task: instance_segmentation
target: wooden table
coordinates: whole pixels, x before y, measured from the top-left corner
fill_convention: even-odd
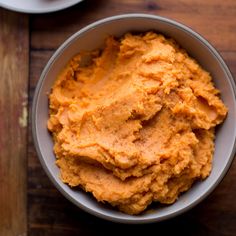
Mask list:
[[[236,235],[236,162],[234,161],[229,172],[213,194],[192,210],[178,217],[165,222],[147,225],[121,225],[108,222],[98,219],[84,212],[65,199],[52,184],[44,172],[39,162],[32,142],[30,114],[32,99],[36,83],[44,66],[57,47],[70,35],[89,23],[107,16],[123,13],[137,12],[150,13],[168,17],[188,25],[201,34],[217,48],[230,68],[234,76],[236,76],[236,0],[196,0],[159,0],[155,1],[143,0],[86,0],[74,7],[57,13],[42,15],[31,15],[14,13],[0,8],[0,236],[24,236],[28,235],[37,236],[87,235],[106,234],[121,235],[128,232],[134,234],[139,232],[149,234],[154,231],[157,235],[181,234],[186,235],[212,235],[216,236],[225,235]]]

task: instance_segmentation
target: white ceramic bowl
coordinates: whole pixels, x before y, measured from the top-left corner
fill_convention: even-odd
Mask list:
[[[0,0],[0,7],[2,7],[13,11],[25,13],[36,14],[46,13],[53,12],[68,8],[84,0]]]
[[[79,207],[92,214],[105,219],[117,222],[128,223],[140,223],[155,222],[170,218],[186,211],[196,205],[212,192],[222,179],[226,173],[234,157],[235,151],[235,147],[236,127],[235,122],[236,116],[235,83],[229,70],[223,60],[214,48],[204,39],[198,34],[189,28],[179,23],[165,18],[152,15],[140,14],[128,14],[110,17],[96,22],[78,31],[63,43],[50,59],[42,73],[36,89],[33,103],[32,116],[33,137],[39,158],[44,169],[54,184],[63,195]],[[205,180],[201,182],[197,182],[190,190],[180,196],[178,200],[173,204],[160,207],[155,207],[152,211],[136,216],[127,215],[98,202],[90,195],[81,190],[74,190],[67,185],[62,183],[59,177],[59,170],[55,163],[55,156],[53,152],[53,142],[46,125],[48,118],[48,95],[57,75],[69,60],[73,56],[82,50],[91,50],[99,48],[103,46],[104,40],[108,35],[121,36],[126,32],[137,31],[143,32],[150,30],[154,30],[173,38],[212,75],[216,87],[220,89],[222,99],[229,109],[228,115],[223,125],[218,127],[215,142],[216,146],[215,151],[212,171],[209,177]]]

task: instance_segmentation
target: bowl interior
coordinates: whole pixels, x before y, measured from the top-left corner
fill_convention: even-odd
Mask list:
[[[77,205],[89,212],[100,217],[114,221],[130,223],[134,222],[139,223],[163,220],[184,211],[197,203],[210,193],[222,178],[227,170],[233,158],[236,133],[235,119],[236,115],[236,108],[234,86],[231,76],[223,61],[215,51],[206,41],[189,29],[177,23],[159,17],[137,14],[113,17],[108,20],[104,20],[93,24],[81,30],[66,41],[56,52],[50,60],[43,72],[37,87],[34,100],[33,111],[33,128],[34,138],[38,154],[42,164],[47,173],[58,189],[69,199]],[[55,163],[55,157],[53,151],[53,144],[52,139],[46,127],[48,116],[48,94],[58,74],[71,57],[82,50],[91,50],[103,47],[105,37],[112,35],[119,37],[128,32],[140,32],[154,30],[173,38],[194,58],[203,66],[203,68],[210,72],[214,80],[216,87],[220,89],[222,99],[229,109],[228,115],[223,125],[218,127],[215,141],[216,145],[213,164],[213,168],[210,176],[202,182],[197,183],[188,191],[180,196],[177,202],[171,205],[165,206],[157,206],[152,210],[137,216],[126,215],[99,203],[88,194],[83,191],[77,190],[73,190],[65,184],[63,184],[59,178],[59,170]]]

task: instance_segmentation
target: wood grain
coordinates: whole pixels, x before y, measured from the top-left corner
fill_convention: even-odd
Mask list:
[[[32,37],[31,44],[32,48],[38,49],[42,48],[53,49],[57,48],[63,41],[73,33],[77,31],[84,26],[99,19],[117,14],[143,12],[168,17],[187,25],[202,35],[214,45],[219,51],[236,51],[235,37],[236,21],[236,1],[232,0],[200,0],[196,1],[192,0],[179,0],[177,1],[171,0],[110,0],[86,0],[74,7],[61,12],[51,14],[40,17],[32,17]]]
[[[0,116],[1,114],[0,123],[0,236],[25,236],[27,232],[27,210],[26,193],[27,155],[27,102],[28,80],[29,37],[28,32],[28,16],[14,13],[0,9]]]

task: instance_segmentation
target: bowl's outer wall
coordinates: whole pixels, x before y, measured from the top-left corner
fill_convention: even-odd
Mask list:
[[[56,52],[50,60],[43,72],[36,90],[35,95],[33,109],[33,131],[34,139],[39,157],[43,166],[51,179],[59,190],[69,199],[77,205],[87,211],[103,218],[119,222],[128,223],[141,223],[159,221],[176,215],[190,208],[199,202],[212,191],[222,178],[227,170],[233,158],[236,133],[236,127],[234,123],[236,115],[236,109],[234,85],[232,78],[227,68],[222,60],[213,48],[203,39],[199,40],[199,36],[189,29],[177,23],[158,17],[140,14],[138,15],[130,14],[103,20],[99,23],[91,25],[81,30],[66,41]],[[101,48],[104,44],[105,38],[109,35],[113,35],[119,37],[128,32],[144,32],[154,30],[173,38],[212,75],[216,87],[220,89],[222,98],[229,110],[227,118],[222,126],[217,129],[216,146],[214,157],[212,173],[206,180],[200,183],[196,183],[191,189],[182,195],[175,204],[156,209],[148,213],[137,216],[130,216],[122,213],[98,203],[88,194],[82,191],[75,191],[60,181],[59,176],[59,170],[55,163],[55,156],[53,152],[53,143],[50,135],[46,128],[48,117],[48,94],[58,74],[68,61],[76,54],[82,50],[91,50]]]

